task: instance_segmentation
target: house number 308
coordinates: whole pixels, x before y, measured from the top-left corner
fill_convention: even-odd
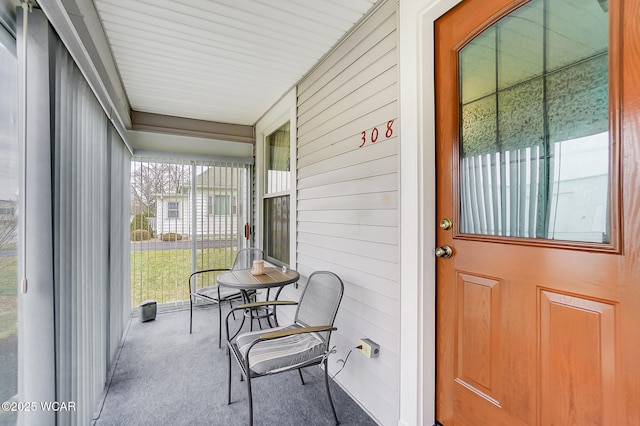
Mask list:
[[[379,140],[383,140],[381,132],[376,126],[370,132],[370,134],[367,134],[367,131],[362,131],[361,136],[362,143],[358,147],[362,147],[368,142],[375,143]],[[395,120],[390,120],[386,123],[386,127],[383,134],[385,139],[392,137],[393,133],[393,124]]]

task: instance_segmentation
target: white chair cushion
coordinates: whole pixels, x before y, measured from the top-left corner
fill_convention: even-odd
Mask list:
[[[321,359],[325,351],[323,341],[317,333],[305,333],[296,335],[284,337],[258,343],[250,350],[249,366],[252,371],[259,374],[269,374],[301,365],[314,359]],[[236,343],[242,355],[246,359],[247,352],[252,343],[258,339],[260,335],[277,330],[301,328],[301,325],[294,324],[288,326],[243,333],[237,337]]]

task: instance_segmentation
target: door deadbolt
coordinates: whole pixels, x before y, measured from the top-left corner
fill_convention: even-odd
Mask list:
[[[453,224],[451,220],[447,218],[445,218],[441,220],[439,225],[442,230],[448,230],[452,228]]]
[[[435,250],[435,255],[440,258],[449,258],[452,256],[453,252],[452,248],[447,245],[442,245],[444,246],[438,247]]]

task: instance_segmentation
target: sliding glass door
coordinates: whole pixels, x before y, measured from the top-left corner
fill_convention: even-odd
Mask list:
[[[249,165],[240,163],[152,158],[137,158],[131,164],[131,262],[132,306],[138,306],[143,300],[154,299],[160,304],[180,304],[187,301],[189,296],[187,281],[190,274],[196,270],[210,268],[229,268],[238,249],[246,246],[245,228],[249,215]]]

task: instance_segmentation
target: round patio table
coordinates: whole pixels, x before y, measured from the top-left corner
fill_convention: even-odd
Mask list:
[[[217,281],[218,285],[239,290],[243,293],[243,297],[246,303],[250,302],[247,292],[252,290],[267,289],[267,294],[266,299],[269,300],[269,293],[272,288],[278,288],[274,300],[277,301],[278,297],[284,286],[297,282],[301,276],[296,270],[288,269],[284,273],[281,268],[275,267],[265,267],[265,273],[261,275],[253,275],[250,269],[242,269],[229,271],[218,276]],[[257,319],[266,318],[271,327],[270,317],[273,317],[276,325],[278,325],[275,306],[271,309],[267,310],[256,316],[251,312],[251,330],[253,326],[253,319]],[[252,311],[256,309],[248,309]]]
[[[282,272],[281,268],[275,267],[265,267],[265,274],[259,275],[253,275],[250,269],[242,269],[229,271],[218,276],[217,283],[222,286],[246,291],[248,290],[267,289],[279,287],[279,292],[284,286],[298,281],[300,277],[299,273],[289,268],[286,272]]]

